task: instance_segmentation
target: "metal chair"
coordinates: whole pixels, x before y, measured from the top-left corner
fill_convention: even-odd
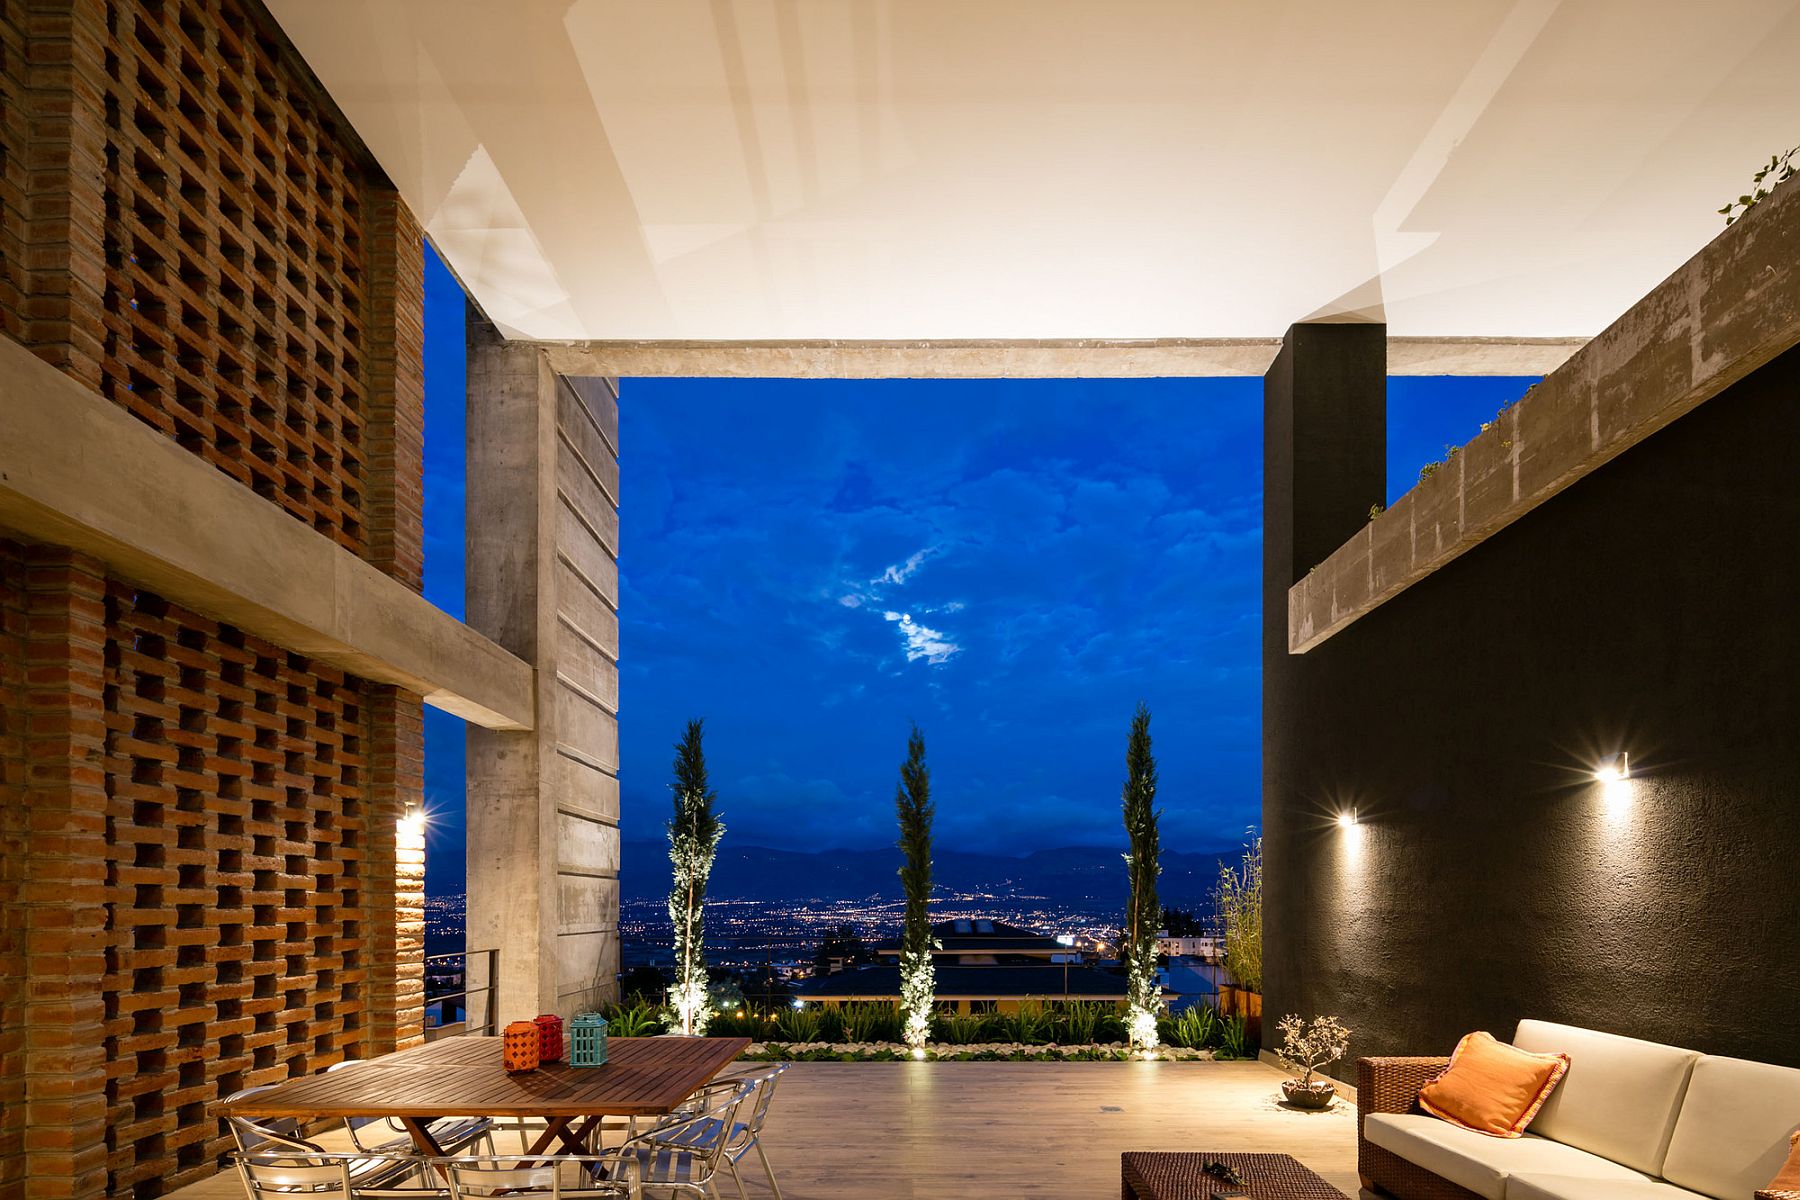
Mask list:
[[[444,1176],[452,1200],[485,1200],[490,1197],[547,1197],[551,1200],[640,1200],[643,1194],[639,1178],[639,1163],[635,1157],[615,1153],[591,1155],[486,1155],[428,1160]]]
[[[691,1107],[676,1112],[655,1127],[627,1141],[618,1153],[636,1158],[645,1195],[663,1197],[720,1197],[716,1179],[721,1163],[733,1174],[741,1194],[744,1186],[728,1153],[736,1133],[745,1128],[739,1117],[745,1105],[758,1090],[757,1082],[728,1080],[703,1087],[690,1098]]]
[[[288,1117],[255,1119],[239,1116],[226,1116],[226,1121],[240,1152],[247,1153],[275,1150],[292,1150],[307,1154],[324,1154],[323,1148],[301,1136],[302,1128],[299,1119]],[[224,1098],[226,1103],[236,1102],[270,1090],[275,1086],[271,1084],[243,1089]]]
[[[760,1141],[760,1136],[779,1078],[789,1067],[789,1063],[779,1063],[752,1071],[740,1071],[726,1077],[730,1081],[740,1082],[754,1089],[753,1096],[739,1114],[739,1120],[727,1142],[725,1158],[737,1183],[740,1196],[747,1197],[743,1179],[736,1164],[753,1149],[759,1158],[775,1200],[782,1200],[782,1195],[767,1155]]]
[[[369,1154],[408,1154],[418,1152],[409,1131],[392,1117],[345,1117],[344,1122],[352,1142],[359,1150]],[[429,1122],[426,1128],[433,1140],[447,1154],[458,1154],[472,1146],[481,1145],[489,1155],[495,1151],[491,1136],[497,1124],[493,1119],[482,1117],[442,1117]],[[364,1060],[345,1060],[326,1068],[327,1073],[355,1065]],[[378,1141],[365,1141],[373,1127],[377,1132],[394,1135]]]
[[[305,1153],[285,1149],[259,1152],[238,1152],[233,1156],[249,1200],[289,1200],[298,1195],[320,1200],[338,1197],[347,1200],[379,1200],[383,1198],[419,1200],[448,1193],[432,1186],[425,1159],[406,1155],[378,1156],[359,1154]]]

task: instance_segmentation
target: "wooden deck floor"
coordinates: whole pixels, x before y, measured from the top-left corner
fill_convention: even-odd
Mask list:
[[[1326,1114],[1306,1114],[1277,1105],[1280,1073],[1260,1063],[814,1063],[796,1064],[783,1078],[764,1137],[787,1200],[956,1200],[967,1197],[1016,1197],[1025,1200],[1110,1200],[1119,1193],[1118,1155],[1125,1150],[1259,1150],[1291,1153],[1352,1197],[1356,1194],[1354,1109],[1342,1101]],[[242,1189],[234,1177],[226,1176],[172,1194],[175,1200],[240,1200]],[[769,1195],[758,1172],[748,1174],[753,1199]]]

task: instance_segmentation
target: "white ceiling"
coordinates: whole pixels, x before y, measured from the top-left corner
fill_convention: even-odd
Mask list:
[[[1791,0],[1092,0],[267,0],[482,307],[511,335],[540,339],[1271,337],[1298,319],[1386,317],[1393,335],[1565,336],[1594,334],[1722,228],[1717,210],[1770,154],[1800,140],[1800,4]]]

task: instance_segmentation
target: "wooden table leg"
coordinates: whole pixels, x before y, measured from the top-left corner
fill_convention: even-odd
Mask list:
[[[400,1117],[399,1121],[411,1136],[419,1152],[433,1158],[442,1158],[447,1156],[430,1132],[429,1125],[434,1118],[426,1117]]]
[[[399,1121],[413,1139],[415,1147],[420,1153],[434,1160],[434,1165],[439,1174],[448,1179],[448,1171],[435,1161],[446,1157],[445,1153],[430,1131],[431,1117],[399,1117]],[[430,1177],[428,1173],[421,1177],[421,1182],[427,1182]]]
[[[577,1141],[583,1148],[579,1153],[586,1154],[593,1153],[604,1148],[593,1144],[590,1140],[594,1135],[595,1130],[602,1124],[604,1117],[599,1115],[594,1115],[584,1119],[574,1134]]]
[[[546,1129],[529,1148],[527,1154],[532,1156],[544,1154],[555,1143],[560,1141],[568,1153],[579,1155],[586,1153],[579,1131],[571,1133],[570,1128],[574,1118],[566,1116],[549,1118]]]

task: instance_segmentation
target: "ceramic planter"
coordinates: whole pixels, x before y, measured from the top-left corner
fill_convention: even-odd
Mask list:
[[[1284,1080],[1281,1086],[1286,1101],[1294,1107],[1311,1110],[1322,1110],[1330,1106],[1335,1095],[1334,1085],[1328,1080],[1321,1079],[1305,1083],[1295,1079]]]

